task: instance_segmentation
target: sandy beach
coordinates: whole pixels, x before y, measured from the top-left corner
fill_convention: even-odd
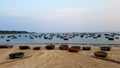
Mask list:
[[[30,50],[20,50],[18,46],[20,45],[14,45],[14,47],[9,49],[0,49],[0,68],[120,68],[120,64],[112,62],[99,59],[95,58],[93,58],[94,54],[92,54],[96,51],[99,51],[100,49],[100,47],[98,46],[92,46],[92,49],[89,51],[80,50],[80,51],[76,53],[70,52],[67,51],[69,50],[59,50],[58,45],[56,45],[54,50],[47,50],[45,49],[45,45],[41,45],[41,47],[41,49],[39,50],[34,50],[32,49],[35,46],[40,46],[40,45],[34,45],[34,46],[30,45],[29,45],[31,48]],[[120,61],[120,47],[115,47],[113,45],[111,51],[107,51],[108,55],[107,58],[112,59],[118,61]],[[25,56],[29,56],[28,58],[22,59],[9,59],[9,55],[10,53],[14,53],[17,52],[24,52],[25,54]],[[12,62],[9,62],[10,61]]]

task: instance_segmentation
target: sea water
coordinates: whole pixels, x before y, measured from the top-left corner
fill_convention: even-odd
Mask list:
[[[118,33],[96,33],[94,34],[99,34],[102,36],[98,38],[88,37],[87,38],[87,34],[90,34],[88,33],[81,38],[81,36],[80,38],[81,33],[76,33],[78,34],[77,36],[75,35],[74,37],[70,38],[68,38],[68,40],[61,39],[60,37],[57,37],[57,35],[61,35],[61,36],[65,35],[65,37],[69,37],[66,35],[68,34],[70,36],[74,33],[70,34],[72,33],[66,33],[66,34],[64,33],[54,33],[56,34],[52,33],[53,34],[54,34],[52,37],[52,39],[45,39],[44,36],[50,37],[49,36],[52,34],[50,33],[51,34],[47,33],[42,34],[44,33],[38,33],[34,34],[0,34],[0,44],[42,44],[53,43],[64,44],[62,43],[77,44],[89,44],[87,45],[92,44],[106,44],[104,45],[108,44],[111,45],[109,44],[114,45],[112,44],[117,45],[119,45],[120,43],[120,34]],[[114,34],[114,37],[111,37],[115,39],[114,40],[110,40],[106,39],[104,34],[111,34],[109,35],[113,34],[112,35]],[[8,37],[8,36],[12,36],[13,37]],[[117,40],[116,38],[117,36]]]

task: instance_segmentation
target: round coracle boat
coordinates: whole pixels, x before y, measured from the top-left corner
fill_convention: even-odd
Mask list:
[[[108,56],[106,55],[109,54],[103,51],[95,51],[94,54],[96,57],[100,57],[104,58]]]
[[[55,48],[55,45],[51,44],[50,44],[45,47],[47,50],[51,50]]]
[[[19,46],[20,51],[21,50],[26,50],[31,48],[28,46]]]
[[[9,54],[9,58],[12,59],[21,58],[25,55],[24,54],[23,52],[19,52],[15,53]]]
[[[103,46],[99,48],[103,51],[110,51],[111,49],[111,47],[107,46]]]
[[[67,45],[60,45],[59,49],[62,50],[66,50],[70,47]]]
[[[85,50],[91,50],[91,47],[89,46],[83,46],[82,49]]]

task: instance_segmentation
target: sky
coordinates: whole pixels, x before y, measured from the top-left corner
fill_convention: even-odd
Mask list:
[[[119,31],[120,33],[120,0],[1,0],[0,3],[0,30],[19,30],[23,31],[40,32],[102,32]]]

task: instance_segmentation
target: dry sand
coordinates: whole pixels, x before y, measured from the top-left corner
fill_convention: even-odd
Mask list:
[[[41,50],[32,50],[32,46],[33,47],[32,45],[30,50],[19,50],[18,46],[15,46],[11,49],[0,49],[0,63],[2,63],[4,64],[0,64],[0,68],[120,68],[120,64],[108,61],[97,59],[90,56],[93,56],[93,52],[96,51],[100,50],[99,47],[95,46],[94,45],[90,51],[86,51],[80,50],[79,52],[75,53],[69,52],[66,50],[59,50],[57,45],[54,50],[46,50],[43,45]],[[15,52],[24,52],[25,54],[25,56],[33,56],[28,58],[22,59],[17,59],[14,61],[7,63],[3,63],[4,62],[11,61],[8,56],[10,53],[14,53]],[[108,54],[108,58],[113,59],[119,61],[120,61],[120,47],[112,47],[112,50],[107,52]]]

